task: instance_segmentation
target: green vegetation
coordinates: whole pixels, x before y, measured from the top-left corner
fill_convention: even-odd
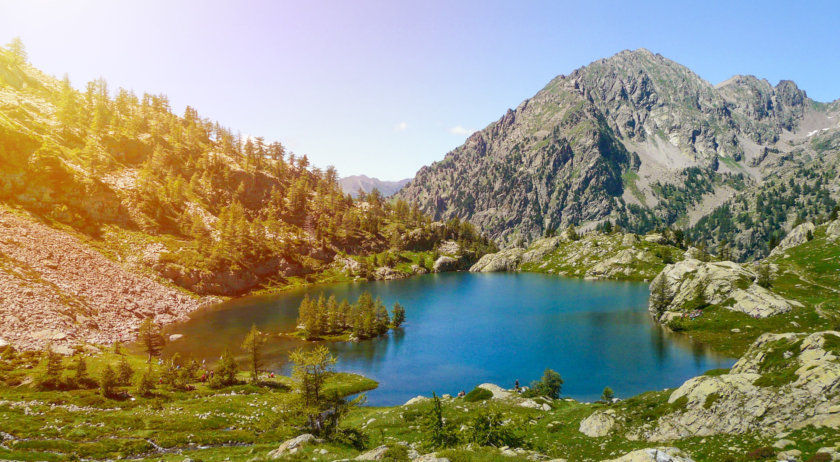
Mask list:
[[[467,402],[475,402],[487,400],[492,398],[493,394],[488,390],[480,387],[476,387],[464,396],[464,400]]]
[[[352,336],[358,339],[367,339],[383,335],[391,328],[399,328],[405,320],[405,310],[399,303],[395,304],[392,312],[393,321],[382,301],[378,297],[374,300],[369,292],[365,291],[359,297],[356,303],[351,304],[345,299],[339,303],[333,295],[326,299],[322,294],[317,301],[309,299],[308,293],[303,299],[299,308],[298,325],[303,327],[295,333],[308,340],[324,339],[333,340],[346,340]]]
[[[382,252],[430,252],[445,240],[456,240],[462,248],[480,255],[495,247],[468,223],[455,218],[438,224],[403,200],[387,201],[377,190],[354,199],[340,191],[334,167],[322,169],[311,166],[307,157],[261,137],[244,137],[218,123],[203,118],[189,105],[181,116],[173,113],[167,95],[136,94],[127,89],[112,89],[103,78],[87,83],[83,92],[75,90],[68,79],[56,80],[27,65],[19,42],[0,52],[0,88],[20,103],[3,106],[0,115],[0,197],[3,203],[22,208],[45,223],[73,233],[110,258],[121,261],[133,260],[150,247],[160,251],[146,272],[197,294],[232,295],[331,280],[375,277],[366,267],[357,272],[334,263],[335,255],[361,257]]]

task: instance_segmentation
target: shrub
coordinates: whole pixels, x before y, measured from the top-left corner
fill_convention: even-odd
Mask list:
[[[389,447],[387,451],[383,455],[382,460],[387,461],[391,461],[406,462],[410,461],[408,451],[405,446],[399,445],[395,445]]]
[[[523,431],[521,425],[512,422],[506,425],[504,422],[504,416],[498,412],[489,413],[482,409],[478,413],[468,424],[469,428],[464,436],[464,442],[469,443],[476,444],[480,446],[489,446],[500,447],[504,446],[515,447],[521,447],[524,442]]]
[[[776,454],[775,450],[771,447],[761,447],[749,451],[746,455],[747,460],[759,460],[774,459]]]
[[[815,454],[806,461],[809,462],[830,462],[833,460],[831,455],[829,453],[825,452],[820,452]]]
[[[442,408],[440,400],[433,392],[432,407],[422,416],[421,425],[421,430],[425,440],[424,444],[428,449],[435,450],[455,446],[458,441],[456,430],[452,423],[443,418]]]
[[[492,398],[493,394],[488,390],[483,388],[477,387],[465,395],[464,400],[467,402],[474,402],[483,401]]]
[[[117,379],[119,384],[125,386],[130,385],[134,372],[124,356],[123,356],[118,364],[117,369]]]
[[[720,399],[720,395],[717,393],[710,393],[706,398],[703,405],[704,409],[710,409],[714,404],[716,402]]]

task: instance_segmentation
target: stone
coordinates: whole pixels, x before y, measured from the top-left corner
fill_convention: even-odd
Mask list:
[[[266,455],[270,459],[279,459],[283,458],[287,455],[297,452],[302,447],[308,444],[318,443],[321,441],[311,434],[303,434],[288,440],[281,444],[277,449],[271,451]]]
[[[622,237],[622,245],[625,246],[633,246],[634,244],[639,242],[639,239],[637,235],[628,233],[624,233]]]
[[[458,256],[461,254],[461,247],[454,241],[450,240],[448,241],[444,241],[440,243],[437,250],[441,255]]]
[[[431,398],[429,398],[422,396],[418,396],[408,400],[403,406],[408,406],[422,402],[429,400]]]
[[[382,460],[388,450],[388,446],[383,445],[371,450],[366,452],[356,457],[354,460]]]
[[[658,233],[654,233],[645,236],[644,239],[646,242],[659,244],[663,244],[667,243],[667,239],[662,234]]]
[[[778,255],[791,248],[808,242],[808,238],[809,232],[812,237],[815,229],[814,223],[805,222],[792,229],[778,245],[771,251],[770,256]]]
[[[626,454],[616,459],[606,460],[603,462],[694,462],[691,458],[682,451],[676,448],[670,447],[662,447],[658,448],[652,448],[636,450]]]
[[[508,390],[506,390],[499,386],[491,383],[485,383],[477,386],[477,388],[481,388],[490,391],[493,395],[492,399],[503,399],[508,398],[513,394]]]
[[[440,256],[435,262],[433,268],[433,272],[438,273],[443,272],[456,271],[460,269],[461,261],[460,257]]]
[[[796,444],[794,441],[786,439],[780,439],[773,444],[773,447],[779,449],[783,449],[787,447],[787,446],[791,446]]]
[[[800,461],[801,451],[794,449],[793,450],[783,451],[778,453],[776,457],[778,461],[795,462]]]
[[[840,238],[840,219],[834,221],[829,224],[826,230],[826,237],[833,240]]]
[[[173,334],[168,337],[168,338],[170,342],[173,342],[178,340],[184,337],[184,335],[182,334]]]
[[[422,455],[412,460],[415,462],[449,462],[449,458],[437,457],[437,453],[432,453],[428,454]]]
[[[612,430],[615,424],[614,411],[610,410],[608,411],[600,412],[596,412],[581,421],[579,428],[580,432],[590,437],[600,437],[607,436]]]

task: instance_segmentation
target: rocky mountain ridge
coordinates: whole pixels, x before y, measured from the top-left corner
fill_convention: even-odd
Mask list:
[[[343,177],[338,180],[339,185],[346,194],[350,194],[355,198],[360,190],[366,193],[370,193],[375,189],[379,190],[382,195],[386,197],[392,196],[400,190],[411,179],[404,179],[396,181],[389,181],[368,177],[365,175],[352,175],[354,176]]]
[[[731,198],[748,194],[748,190],[786,172],[782,165],[794,162],[804,167],[820,156],[838,157],[836,146],[812,143],[814,135],[824,137],[839,132],[838,104],[815,103],[791,81],[783,81],[775,86],[751,76],[736,76],[714,87],[685,67],[644,49],[620,53],[556,78],[536,94],[470,138],[440,161],[423,168],[397,195],[420,204],[423,210],[442,220],[454,216],[467,219],[505,246],[534,240],[548,230],[583,224],[584,229],[608,220],[640,234],[663,224],[687,228]],[[806,217],[827,212],[821,204],[806,210]],[[827,190],[829,210],[839,191]],[[742,252],[743,256],[766,254],[766,248],[755,252],[751,248]],[[719,243],[709,236],[711,247]],[[827,175],[836,180],[836,171]]]

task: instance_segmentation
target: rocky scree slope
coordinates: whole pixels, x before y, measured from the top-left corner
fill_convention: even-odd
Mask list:
[[[657,54],[642,49],[622,52],[579,69],[567,76],[559,75],[533,97],[474,135],[440,161],[423,168],[397,195],[416,202],[435,218],[464,217],[503,245],[532,241],[549,229],[563,228],[571,224],[588,226],[608,219],[640,234],[658,225],[690,225],[729,199],[783,171],[785,162],[804,162],[820,153],[837,158],[837,149],[808,142],[815,133],[827,134],[837,132],[840,105],[814,102],[790,80],[775,86],[751,76],[737,76],[715,87],[684,67]],[[839,191],[830,191],[834,199]]]

